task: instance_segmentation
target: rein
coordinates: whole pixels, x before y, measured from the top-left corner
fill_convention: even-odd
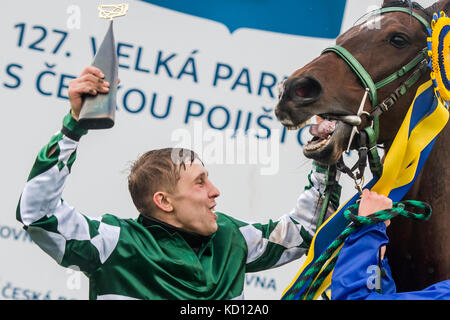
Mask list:
[[[309,282],[314,281],[306,290],[302,292],[298,298],[300,300],[312,300],[326,278],[333,269],[339,256],[339,253],[346,239],[357,229],[364,225],[370,225],[389,220],[399,215],[416,220],[426,221],[430,218],[432,211],[431,207],[427,204],[423,202],[410,200],[393,203],[393,208],[376,212],[368,216],[358,216],[359,204],[355,204],[347,208],[343,213],[345,218],[351,222],[318,258],[308,271],[299,279],[295,287],[285,299],[289,299],[296,296],[300,291],[303,286]],[[422,212],[412,212],[407,210],[406,207],[417,209]],[[379,260],[379,267],[382,271],[381,265]],[[328,299],[328,296],[323,296],[324,299]],[[330,258],[331,260],[327,263]]]
[[[363,114],[371,121],[371,125],[359,131],[357,125],[353,125],[352,133],[348,145],[347,151],[348,153],[353,139],[357,132],[359,136],[359,146],[358,150],[359,158],[358,162],[351,169],[346,166],[342,157],[337,164],[337,168],[351,177],[355,182],[355,186],[359,193],[362,193],[363,178],[365,169],[367,165],[367,158],[369,158],[369,164],[372,174],[380,177],[382,172],[382,167],[376,144],[379,136],[379,116],[390,109],[410,88],[414,86],[428,67],[429,58],[426,47],[419,52],[411,61],[392,74],[378,82],[375,83],[370,75],[356,58],[347,50],[341,46],[336,45],[325,49],[322,53],[332,52],[336,54],[345,62],[358,77],[361,81],[366,91],[357,115],[356,116],[360,118]],[[398,87],[379,104],[378,99],[377,91],[381,88],[404,76],[412,70],[414,70],[410,76]],[[381,14],[395,12],[401,12],[409,14],[416,19],[427,29],[431,27],[427,20],[415,12],[405,8],[399,7],[389,7],[377,10],[376,13]],[[363,111],[363,107],[367,93],[372,104],[372,108],[369,112]],[[358,169],[356,175],[352,172]]]

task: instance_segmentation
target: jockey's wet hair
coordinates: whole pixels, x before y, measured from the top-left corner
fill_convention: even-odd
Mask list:
[[[145,216],[151,216],[152,211],[157,208],[153,201],[154,192],[161,191],[172,193],[176,190],[177,183],[180,178],[180,172],[182,169],[186,170],[186,164],[192,165],[195,159],[202,163],[197,153],[191,150],[182,148],[165,148],[163,149],[151,150],[142,155],[132,164],[128,178],[128,187],[133,202],[140,213]]]

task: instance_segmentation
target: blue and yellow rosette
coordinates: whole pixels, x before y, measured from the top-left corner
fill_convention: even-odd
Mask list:
[[[431,23],[431,29],[428,29],[429,35],[427,39],[428,49],[428,54],[431,58],[429,66],[432,70],[430,74],[433,84],[436,97],[448,108],[450,97],[450,83],[449,79],[450,73],[450,18],[442,11],[439,13],[434,13]]]

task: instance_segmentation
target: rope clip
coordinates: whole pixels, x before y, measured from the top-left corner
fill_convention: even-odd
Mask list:
[[[360,179],[354,178],[355,186],[355,188],[358,192],[361,198],[362,194],[362,189],[364,185],[364,177],[363,175]],[[361,200],[359,199],[356,201],[358,202]]]

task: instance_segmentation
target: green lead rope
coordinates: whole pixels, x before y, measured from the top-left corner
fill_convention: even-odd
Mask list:
[[[341,187],[336,181],[337,168],[335,164],[331,166],[327,166],[326,169],[322,166],[322,173],[325,173],[327,177],[324,192],[325,195],[322,204],[321,210],[318,219],[316,227],[317,230],[321,226],[325,218],[330,202],[335,210],[337,209],[339,202],[341,190]],[[315,164],[317,172],[320,165]]]
[[[366,217],[359,216],[357,215],[359,204],[355,204],[347,208],[343,213],[345,218],[351,221],[349,225],[330,245],[318,258],[315,262],[300,279],[298,279],[288,294],[283,297],[283,300],[292,300],[308,282],[312,282],[308,286],[298,298],[298,300],[312,300],[315,296],[317,291],[330,272],[333,270],[339,255],[339,247],[344,243],[345,239],[361,226],[374,224],[388,220],[400,215],[405,217],[423,221],[428,220],[431,215],[432,211],[431,207],[427,204],[420,201],[407,200],[395,203],[391,209],[380,211]],[[416,208],[425,211],[422,213],[411,212],[405,209],[407,207]],[[336,251],[336,254],[321,272],[322,269],[325,264]]]

